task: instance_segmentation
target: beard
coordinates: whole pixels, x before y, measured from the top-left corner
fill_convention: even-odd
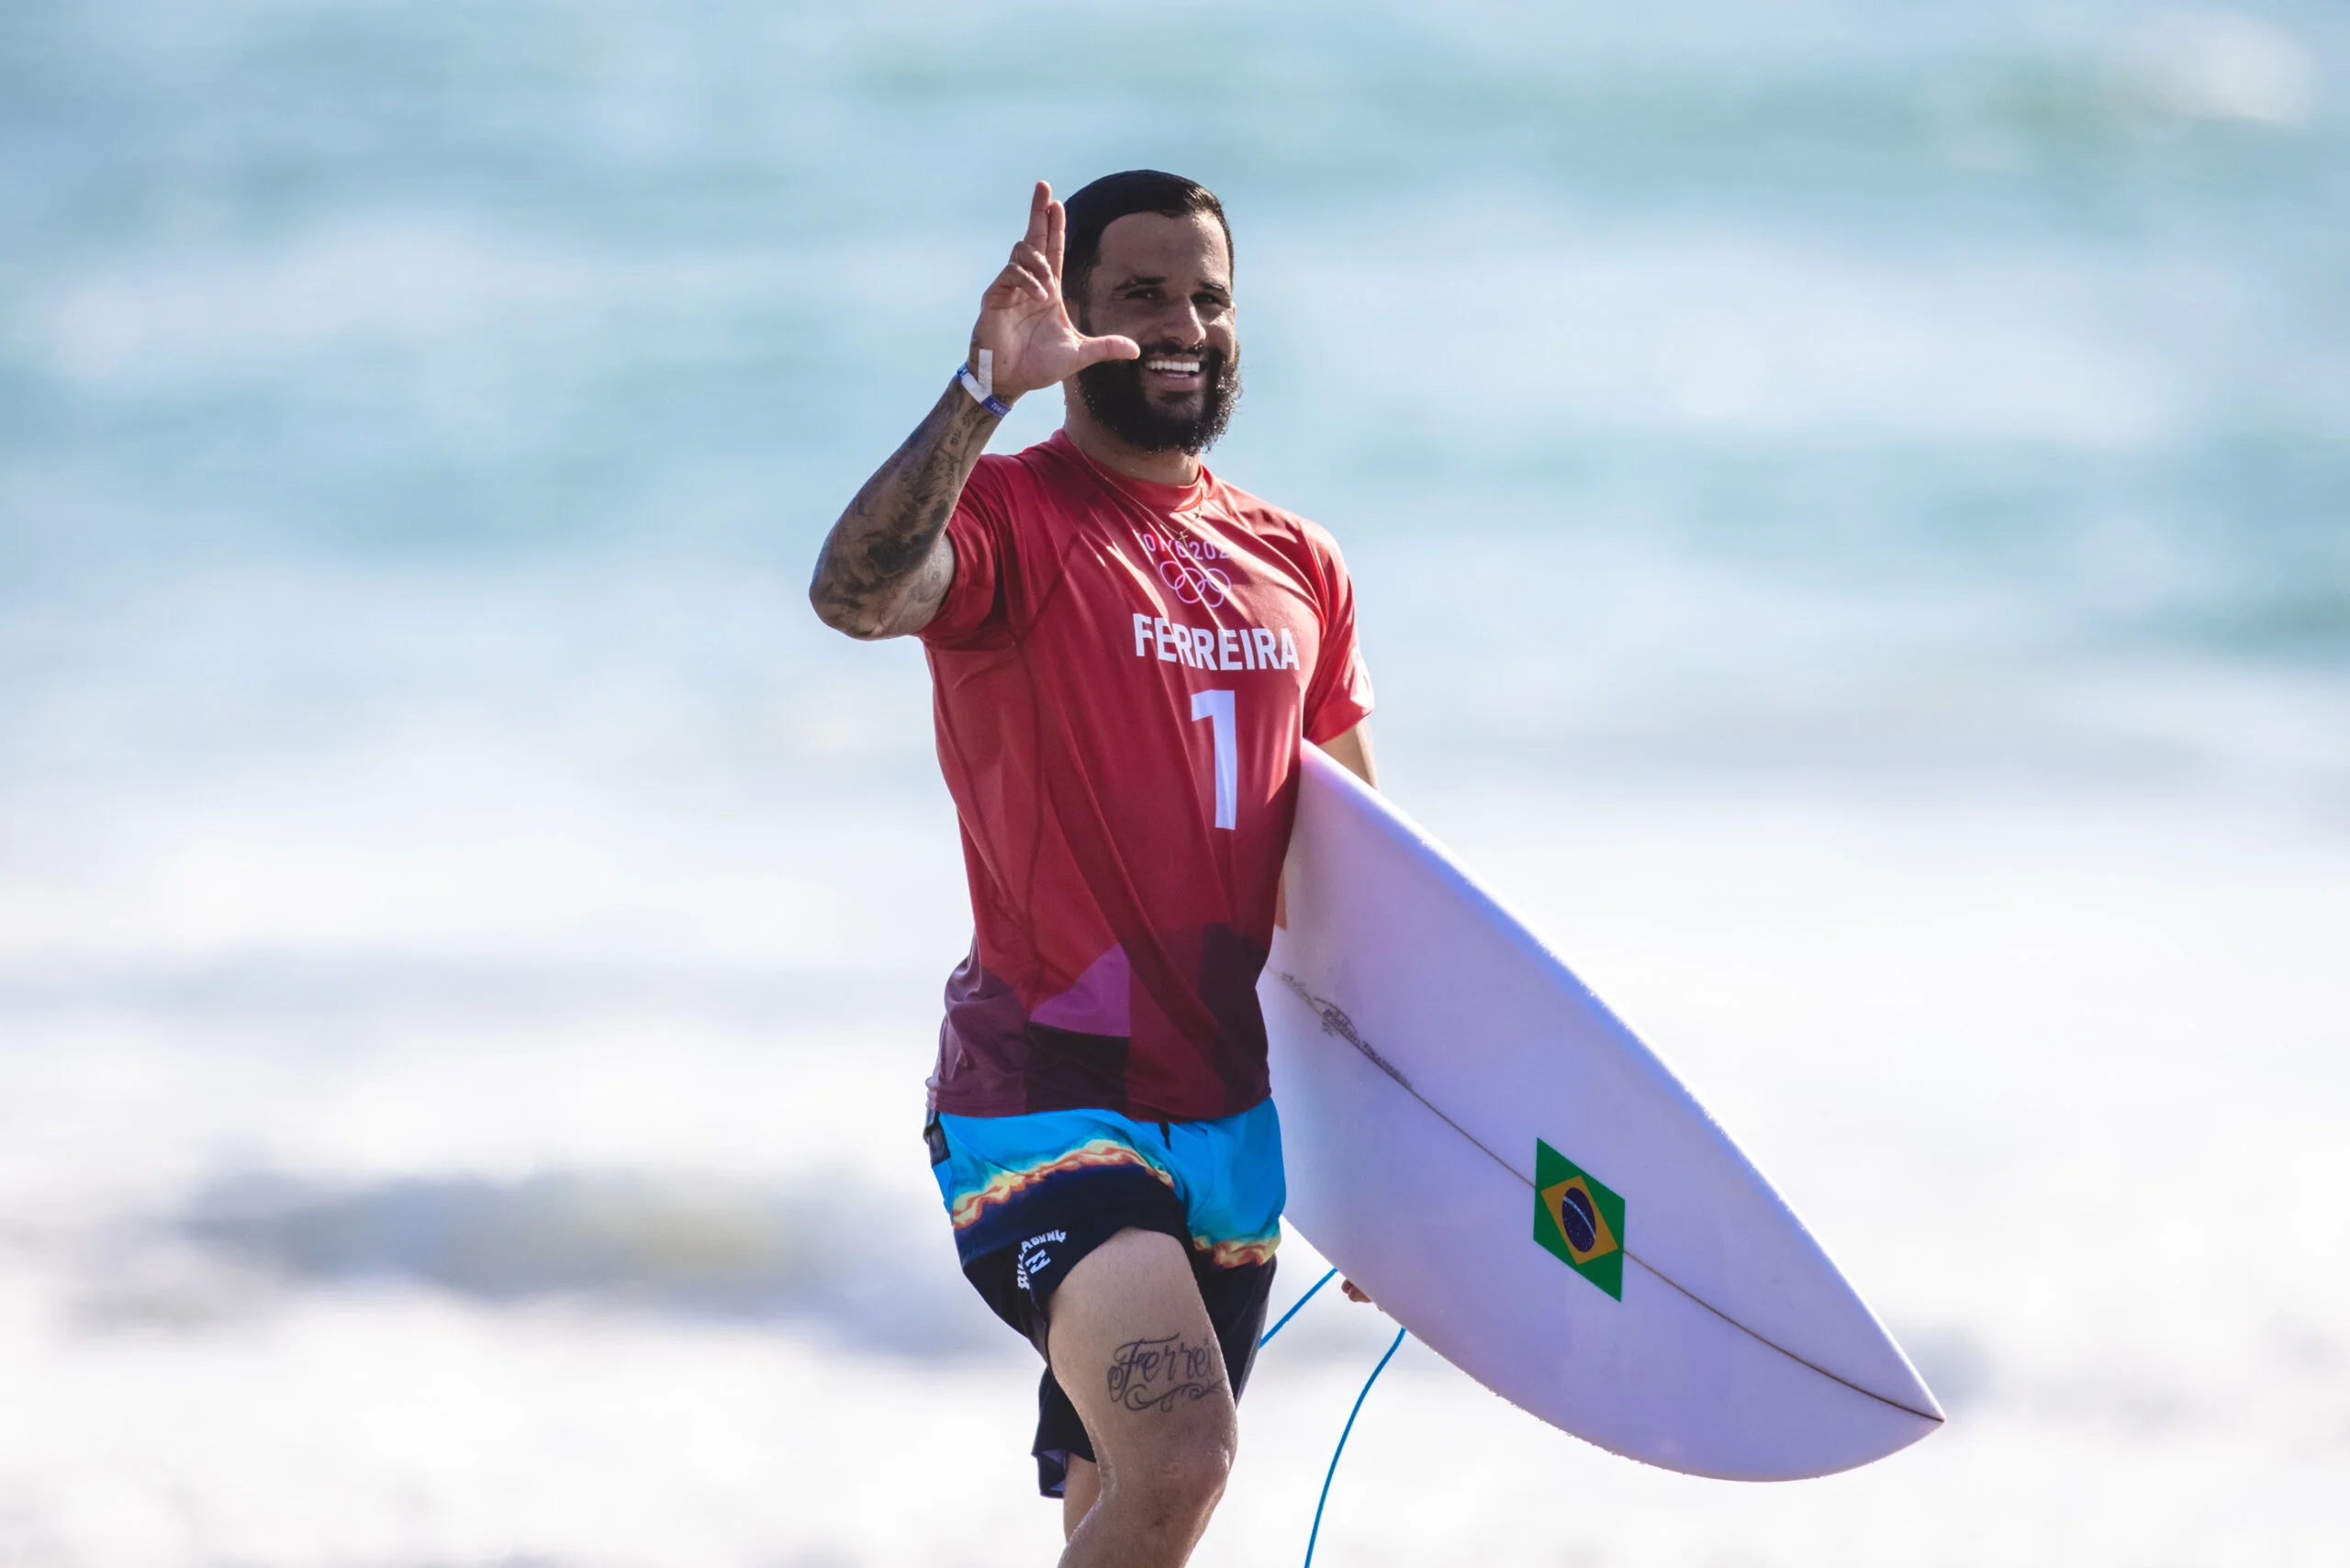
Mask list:
[[[1076,376],[1081,398],[1089,413],[1114,436],[1137,450],[1155,453],[1180,451],[1194,457],[1214,444],[1225,431],[1241,389],[1237,360],[1214,349],[1201,350],[1201,397],[1192,411],[1176,410],[1152,402],[1141,384],[1142,361],[1158,354],[1193,352],[1169,342],[1145,346],[1137,359],[1105,361],[1080,370]]]

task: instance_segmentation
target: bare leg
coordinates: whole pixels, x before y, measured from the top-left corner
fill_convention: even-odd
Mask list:
[[[1192,1278],[1184,1245],[1162,1234],[1127,1229],[1085,1257],[1055,1291],[1050,1306],[1049,1349],[1056,1375],[1080,1416],[1098,1456],[1091,1481],[1097,1495],[1071,1531],[1061,1568],[1181,1568],[1222,1495],[1237,1445],[1237,1417],[1218,1340]],[[1073,1507],[1079,1474],[1072,1464],[1070,1504]]]
[[[1064,1494],[1064,1524],[1065,1540],[1073,1538],[1079,1526],[1092,1507],[1100,1493],[1100,1478],[1099,1466],[1072,1454],[1069,1458]]]

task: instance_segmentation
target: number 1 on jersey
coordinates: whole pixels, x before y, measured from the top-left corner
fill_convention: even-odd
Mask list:
[[[1237,828],[1237,773],[1235,693],[1231,689],[1196,691],[1192,699],[1192,718],[1195,723],[1203,719],[1210,721],[1213,739],[1215,799],[1214,826],[1221,829]]]

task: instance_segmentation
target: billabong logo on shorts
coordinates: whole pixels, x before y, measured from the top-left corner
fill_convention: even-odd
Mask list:
[[[1537,1141],[1535,1240],[1615,1299],[1621,1301],[1626,1205],[1623,1198],[1539,1137]]]
[[[1052,1256],[1048,1249],[1051,1244],[1065,1242],[1068,1235],[1061,1229],[1053,1229],[1027,1238],[1019,1244],[1015,1268],[1015,1286],[1023,1290],[1028,1289],[1032,1273],[1040,1272],[1050,1266]]]

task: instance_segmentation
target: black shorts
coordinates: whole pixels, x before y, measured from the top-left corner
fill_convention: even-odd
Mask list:
[[[1283,1197],[1277,1119],[1269,1100],[1249,1112],[1211,1122],[1164,1124],[1135,1121],[1108,1111],[1056,1112],[1001,1118],[934,1117],[925,1131],[936,1177],[953,1219],[964,1273],[996,1314],[1046,1355],[1051,1294],[1079,1260],[1123,1229],[1154,1230],[1184,1243],[1200,1295],[1218,1336],[1229,1385],[1237,1400],[1246,1385],[1267,1313]],[[1069,1458],[1096,1458],[1081,1419],[1048,1365],[1040,1381],[1038,1422],[1034,1446],[1043,1495],[1062,1496]]]

